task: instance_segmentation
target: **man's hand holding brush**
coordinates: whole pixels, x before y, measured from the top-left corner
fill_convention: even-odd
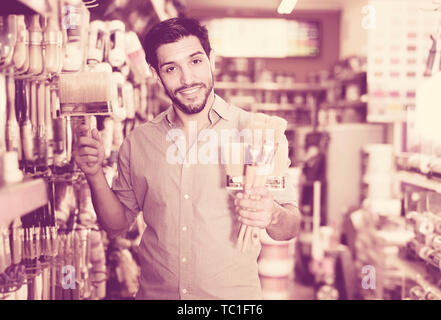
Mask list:
[[[84,172],[90,187],[93,205],[100,223],[106,231],[112,234],[118,234],[124,230],[128,230],[129,224],[124,213],[124,207],[111,189],[106,180],[102,166],[105,156],[104,147],[97,129],[92,129],[87,125],[80,125],[75,129],[76,139],[74,146],[74,159],[79,168]]]
[[[76,140],[74,153],[74,157],[75,161],[78,166],[84,173],[88,179],[92,178],[98,174],[102,172],[102,164],[104,160],[105,156],[103,144],[100,137],[99,133],[97,129],[90,129],[89,126],[83,124],[79,126],[75,131],[76,135]]]
[[[245,174],[243,188],[243,192],[236,193],[235,205],[235,209],[238,214],[238,219],[241,225],[238,236],[237,245],[245,253],[249,240],[254,244],[259,242],[259,234],[261,229],[266,229],[269,233],[281,238],[291,237],[292,231],[298,223],[298,210],[279,205],[274,199],[272,194],[267,187],[267,180],[268,176],[281,177],[287,168],[287,145],[279,147],[287,124],[284,119],[277,117],[270,117],[266,115],[257,113],[253,115],[250,122],[247,126],[251,131],[253,136],[252,143],[248,145],[248,150],[251,157],[251,163],[247,163],[244,168]],[[266,133],[273,133],[272,139]],[[265,134],[258,136],[259,130]]]
[[[249,189],[244,192],[237,192],[235,201],[236,211],[238,215],[238,221],[248,226],[262,228],[266,228],[273,224],[277,224],[280,211],[277,208],[272,195],[266,187],[258,187]]]

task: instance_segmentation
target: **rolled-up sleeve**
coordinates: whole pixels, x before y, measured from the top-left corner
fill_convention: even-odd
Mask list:
[[[140,210],[133,187],[131,178],[130,165],[131,165],[130,158],[130,143],[129,139],[125,139],[125,140],[121,146],[118,154],[117,169],[117,175],[113,181],[112,185],[112,189],[114,193],[120,201],[124,208],[124,212],[126,219],[131,227],[134,224],[137,217],[141,210]]]

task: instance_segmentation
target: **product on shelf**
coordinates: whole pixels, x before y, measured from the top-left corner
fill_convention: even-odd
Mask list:
[[[45,182],[38,185],[43,191],[37,193],[47,200],[30,197],[38,208],[25,212],[13,209],[14,218],[12,224],[9,214],[0,221],[8,221],[8,225],[0,224],[0,300],[6,299],[17,300],[104,299],[109,292],[107,285],[111,268],[106,258],[109,243],[104,232],[99,227],[88,187],[84,175],[76,169],[72,160],[75,127],[84,122],[102,131],[106,152],[104,167],[110,185],[116,172],[116,153],[125,136],[137,125],[152,117],[156,113],[151,105],[152,97],[150,90],[152,83],[144,53],[137,35],[127,29],[123,21],[90,21],[90,12],[81,1],[55,1],[50,2],[51,13],[46,16],[38,14],[27,15],[13,14],[0,17],[2,27],[0,32],[1,60],[0,89],[0,141],[0,192],[10,193],[20,189],[23,183],[24,191],[35,186],[31,182]],[[125,248],[120,267],[126,278],[128,292],[132,295],[136,292],[137,274],[131,248]],[[131,267],[133,271],[130,278],[128,272]]]
[[[82,70],[86,60],[87,54],[87,49],[86,51],[89,24],[90,18],[90,14],[83,4],[79,3],[77,4],[71,4],[67,9],[63,10],[64,15],[61,18],[63,22],[63,29],[65,42],[64,45],[65,46],[62,71],[70,72]]]

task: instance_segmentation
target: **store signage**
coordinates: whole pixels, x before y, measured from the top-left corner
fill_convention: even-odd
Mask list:
[[[211,43],[217,55],[227,57],[274,57],[278,58],[293,57],[314,57],[319,55],[320,47],[320,25],[318,21],[303,21],[283,19],[243,18],[225,18],[221,19],[214,19],[202,22],[208,27]]]

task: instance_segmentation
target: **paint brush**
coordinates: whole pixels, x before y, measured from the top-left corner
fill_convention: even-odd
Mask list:
[[[61,74],[59,78],[59,95],[61,114],[64,115],[74,116],[91,115],[110,115],[112,112],[111,91],[112,85],[112,75],[107,72],[80,72],[72,74]]]
[[[44,53],[45,61],[45,72],[50,74],[60,72],[61,68],[62,60],[62,35],[57,19],[54,17],[49,17],[48,19],[47,26],[43,34],[44,38],[45,54]]]
[[[0,27],[1,32],[0,33],[0,67],[4,69],[8,69],[14,66],[13,60],[14,50],[16,40],[16,36],[17,32],[16,27],[16,15],[9,15],[7,16],[1,16],[0,19],[1,20]]]
[[[40,16],[37,14],[30,16],[29,27],[29,37],[30,41],[29,54],[29,73],[36,75],[42,73],[44,69],[43,62],[43,46],[42,48],[43,40],[43,36],[40,23]]]
[[[39,171],[44,171],[47,167],[47,148],[46,125],[45,126],[46,118],[46,86],[44,82],[39,82],[37,89],[37,148],[38,152],[37,153],[37,165]]]
[[[7,104],[7,99],[6,82],[6,78],[4,74],[0,72],[0,133],[1,131],[0,138],[0,154],[6,151],[6,141],[5,136],[6,130],[6,126]]]
[[[29,35],[28,31],[26,27],[25,16],[23,15],[19,15],[16,17],[17,29],[17,39],[15,44],[13,60],[15,69],[18,73],[27,73],[29,66]]]
[[[249,152],[251,159],[251,163],[247,163],[245,171],[244,197],[247,197],[246,192],[252,188],[259,188],[267,186],[271,189],[284,189],[284,179],[283,175],[286,171],[287,167],[288,151],[287,144],[281,147],[282,138],[287,126],[287,122],[283,118],[261,114],[253,114],[249,127],[252,131],[252,142],[249,148]],[[242,246],[242,251],[245,251],[250,240],[251,239],[255,245],[259,239],[259,229],[249,226],[241,225],[238,238],[238,246]],[[268,178],[271,177],[271,182],[268,186]]]
[[[26,92],[26,84],[24,80],[16,80],[16,106],[18,121],[20,128],[20,133],[22,149],[23,156],[22,161],[21,167],[24,168],[28,165],[33,161],[34,154],[32,136],[32,124],[31,126],[28,104],[28,98]]]
[[[19,162],[21,159],[20,133],[20,128],[19,128],[16,115],[15,100],[15,82],[12,74],[6,75],[7,110],[7,114],[6,137],[6,143],[7,151],[12,151],[17,152]]]

